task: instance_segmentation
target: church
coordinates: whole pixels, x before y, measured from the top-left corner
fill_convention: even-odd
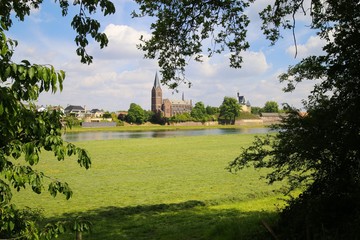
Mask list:
[[[190,100],[185,100],[184,98],[184,94],[182,95],[182,99],[180,100],[164,99],[162,97],[162,91],[158,75],[156,72],[154,83],[151,94],[151,110],[156,113],[157,112],[162,112],[164,117],[169,118],[178,114],[186,113],[190,113],[192,109],[192,101]]]

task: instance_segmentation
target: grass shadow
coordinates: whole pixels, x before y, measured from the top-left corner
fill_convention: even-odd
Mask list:
[[[100,239],[115,240],[128,239],[147,240],[154,239],[158,240],[165,239],[178,240],[199,239],[216,239],[220,240],[224,239],[271,239],[271,235],[266,232],[265,228],[261,225],[261,221],[264,220],[269,223],[276,221],[277,213],[269,212],[244,212],[234,209],[217,209],[207,205],[200,201],[188,201],[182,203],[150,205],[127,207],[107,207],[81,213],[68,214],[64,215],[59,218],[47,219],[53,221],[72,218],[80,215],[93,223],[92,232],[83,234],[83,240],[94,239]],[[67,233],[59,239],[75,239],[75,233]]]

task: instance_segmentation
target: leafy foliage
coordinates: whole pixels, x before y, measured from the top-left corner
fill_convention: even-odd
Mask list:
[[[193,121],[193,118],[192,118],[190,113],[184,112],[186,113],[177,114],[173,116],[169,119],[169,122],[176,122],[176,123],[180,122],[184,122]]]
[[[69,115],[71,116],[66,116],[61,118],[66,122],[66,124],[72,127],[80,127],[82,122],[82,120],[79,120],[77,117],[73,116]]]
[[[140,9],[139,13],[133,12],[133,17],[149,16],[155,18],[155,22],[151,25],[152,35],[150,39],[141,38],[142,42],[138,47],[146,52],[145,57],[153,59],[157,57],[163,78],[161,82],[175,89],[180,83],[186,82],[184,75],[185,68],[189,58],[194,57],[195,61],[202,61],[203,53],[203,41],[210,38],[213,44],[207,48],[208,57],[217,53],[221,53],[227,50],[231,52],[230,59],[230,66],[237,68],[241,67],[242,59],[241,52],[247,49],[250,46],[246,40],[246,28],[249,22],[248,18],[244,11],[253,0],[244,1],[234,0],[218,2],[210,0],[204,1],[202,0],[170,1],[135,0],[140,5]]]
[[[206,109],[206,113],[209,115],[214,115],[218,113],[219,113],[219,108],[217,107],[207,106]]]
[[[0,131],[2,136],[0,140],[0,210],[1,214],[0,237],[12,238],[16,237],[37,238],[38,234],[35,222],[22,211],[17,209],[11,202],[12,196],[12,189],[19,191],[27,187],[31,188],[33,192],[40,194],[46,189],[45,179],[47,179],[47,189],[51,195],[55,196],[59,193],[63,194],[68,199],[72,196],[72,191],[66,182],[62,182],[32,168],[40,161],[40,154],[42,150],[53,152],[56,158],[60,161],[64,160],[66,156],[76,155],[79,165],[88,169],[91,163],[90,159],[86,150],[77,147],[70,143],[65,143],[61,137],[63,126],[61,112],[57,110],[38,112],[33,102],[37,100],[40,93],[44,92],[62,90],[62,84],[66,74],[62,71],[56,71],[53,66],[33,64],[26,60],[16,63],[11,60],[17,42],[7,38],[4,31],[7,27],[3,24],[0,30],[0,47],[1,51],[0,58],[0,77],[1,81],[0,90]]]
[[[164,125],[167,121],[167,119],[163,116],[163,112],[160,111],[154,112],[150,110],[146,111],[145,110],[147,121],[148,121],[154,124],[159,124]]]
[[[235,118],[239,116],[240,114],[241,108],[236,99],[231,97],[224,97],[224,99],[220,107],[219,108],[220,112],[219,119],[223,119],[227,122],[231,123],[232,125],[235,121]]]
[[[323,47],[324,56],[312,56],[304,59],[296,65],[289,68],[287,72],[280,76],[280,80],[289,83],[285,91],[292,91],[297,83],[306,80],[320,80],[304,103],[307,110],[307,115],[300,115],[298,110],[287,108],[290,114],[281,125],[275,127],[279,132],[275,135],[257,139],[252,146],[244,150],[229,166],[231,170],[237,170],[251,165],[257,168],[268,168],[272,170],[267,176],[270,183],[283,180],[288,180],[290,184],[290,189],[301,187],[305,191],[298,197],[289,202],[289,206],[282,213],[279,225],[284,238],[303,239],[357,239],[360,235],[358,228],[360,221],[360,153],[358,143],[360,139],[360,117],[357,113],[360,109],[359,89],[360,84],[359,71],[360,61],[358,57],[360,46],[360,34],[358,30],[360,26],[360,4],[356,1],[336,1],[332,0],[322,1],[312,0],[311,5],[312,27],[319,30],[318,35],[328,43]],[[280,27],[291,28],[295,26],[285,20],[288,14],[294,16],[299,11],[303,11],[303,2],[282,0],[275,2],[274,6],[268,8],[262,14],[264,21],[264,30],[270,40],[275,41],[280,35]]]
[[[193,121],[202,122],[210,121],[214,121],[216,119],[214,115],[215,115],[217,108],[215,108],[208,106],[205,109],[205,105],[201,102],[197,102],[193,108],[192,109],[190,113],[191,116]],[[208,112],[209,110],[210,114]]]
[[[143,123],[148,119],[147,116],[146,112],[142,109],[140,105],[133,103],[131,103],[129,108],[128,113],[126,117],[126,121],[130,123],[142,124]]]
[[[273,101],[267,101],[262,109],[262,112],[272,113],[276,113],[279,112],[279,107],[277,102]]]
[[[260,115],[261,111],[262,113],[262,108],[261,107],[251,106],[251,113],[256,115]]]
[[[73,6],[79,7],[79,13],[74,16],[70,26],[78,33],[75,38],[75,42],[78,47],[76,50],[77,55],[80,56],[81,62],[90,64],[94,58],[86,52],[86,47],[88,44],[88,38],[89,36],[99,43],[101,48],[107,46],[108,42],[107,36],[103,33],[100,32],[100,22],[90,17],[92,15],[96,13],[96,10],[100,9],[104,16],[115,13],[115,7],[111,0],[74,0],[76,1],[71,1]],[[31,9],[38,9],[43,1],[41,0],[9,0],[0,2],[0,13],[1,21],[4,25],[7,28],[11,27],[13,21],[10,17],[13,10],[15,17],[23,21],[27,15],[30,15]],[[68,14],[69,4],[69,0],[54,0],[59,3],[59,6],[62,11],[62,15],[65,16]]]
[[[105,118],[103,119],[108,118],[112,118],[112,114],[108,111],[107,110],[104,114],[103,112],[102,118]]]
[[[40,237],[48,239],[64,231],[63,223],[58,223],[47,225],[42,233],[38,228],[32,211],[17,210],[15,205],[11,204],[12,194],[12,189],[19,191],[27,187],[31,188],[34,193],[41,194],[46,188],[54,198],[58,193],[65,195],[68,200],[72,195],[72,191],[66,182],[62,182],[32,168],[40,161],[40,151],[52,151],[59,161],[64,160],[66,156],[77,155],[77,161],[80,166],[88,169],[91,164],[87,151],[69,143],[65,143],[60,136],[64,127],[62,121],[63,117],[60,111],[54,110],[38,112],[34,103],[42,92],[50,92],[54,93],[62,90],[65,77],[65,72],[61,70],[57,71],[53,66],[47,65],[31,64],[28,60],[24,60],[19,63],[12,62],[12,58],[17,42],[7,38],[5,33],[12,24],[12,16],[23,21],[32,9],[40,8],[42,0],[16,1],[0,1],[0,4],[0,106],[0,130],[2,137],[0,141],[0,216],[1,220],[0,227],[0,238],[38,239]],[[115,13],[115,8],[111,1],[106,0],[90,1],[74,1],[73,5],[79,5],[80,13],[74,17],[71,24],[78,34],[74,40],[78,46],[77,53],[81,58],[81,62],[90,64],[93,58],[87,54],[85,48],[88,44],[87,36],[90,36],[100,43],[101,48],[107,45],[108,40],[104,34],[99,32],[100,26],[99,22],[87,16],[95,13],[96,9],[100,8],[104,15]],[[63,16],[67,15],[69,4],[66,0],[58,1]]]
[[[201,102],[197,102],[193,108],[192,107],[191,113],[190,113],[193,118],[196,119],[200,120],[204,119],[206,114],[206,110],[205,105]]]
[[[218,111],[218,108],[214,107],[207,106],[206,109],[202,102],[197,102],[193,108],[192,109],[190,113],[186,112],[187,113],[177,114],[168,119],[169,122],[173,122],[177,123],[182,122],[191,122],[189,121],[200,122],[213,121],[217,120],[217,116],[215,116],[216,111]],[[211,113],[209,115],[208,111],[209,112]]]

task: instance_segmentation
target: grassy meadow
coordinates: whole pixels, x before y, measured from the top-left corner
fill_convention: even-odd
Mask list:
[[[59,163],[50,153],[43,153],[42,160],[37,167],[48,175],[69,183],[75,195],[67,201],[64,196],[51,197],[45,190],[41,196],[26,190],[14,194],[14,202],[23,207],[28,206],[34,208],[42,209],[46,220],[56,220],[81,216],[90,220],[93,224],[92,231],[84,235],[82,239],[257,239],[272,239],[261,224],[262,219],[270,224],[276,220],[277,205],[283,204],[277,191],[281,185],[268,185],[258,177],[264,173],[250,168],[233,175],[226,170],[227,164],[239,154],[240,148],[248,146],[255,135],[214,135],[204,136],[164,138],[128,139],[99,141],[77,142],[76,145],[86,148],[92,158],[92,167],[88,170],[79,167],[73,157]],[[68,233],[59,239],[74,239],[74,233]]]

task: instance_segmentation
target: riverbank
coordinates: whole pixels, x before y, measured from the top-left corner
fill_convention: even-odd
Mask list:
[[[258,128],[268,128],[270,125],[259,124],[253,125],[255,124],[247,125],[227,125],[205,126],[206,125],[198,126],[185,126],[163,125],[152,124],[134,125],[129,125],[122,126],[108,127],[97,127],[89,128],[77,127],[67,128],[65,132],[91,132],[108,131],[106,132],[115,131],[123,132],[126,131],[164,131],[187,130],[193,130],[214,129],[235,129]]]
[[[70,142],[87,141],[100,140],[120,139],[143,138],[168,138],[175,137],[198,136],[203,136],[218,135],[241,134],[263,134],[270,133],[272,129],[266,128],[225,128],[221,129],[217,128],[213,128],[209,129],[189,129],[183,130],[181,129],[161,131],[157,130],[151,131],[107,131],[85,132],[74,132],[63,134],[63,140]]]

